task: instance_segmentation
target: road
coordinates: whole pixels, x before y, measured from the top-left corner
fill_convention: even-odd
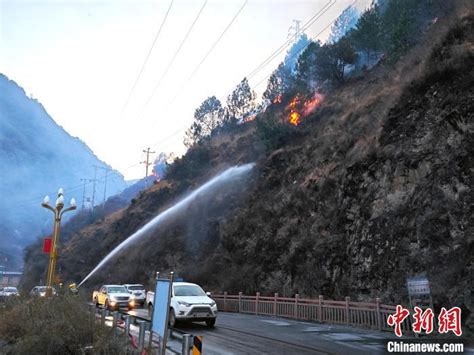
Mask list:
[[[182,331],[195,335],[203,335],[203,354],[323,354],[378,354],[384,352],[386,340],[395,338],[392,334],[326,324],[313,323],[279,318],[233,313],[219,313],[215,328],[211,329],[207,328],[204,323],[188,323],[180,324],[177,328]],[[142,308],[128,313],[146,318],[148,312]]]

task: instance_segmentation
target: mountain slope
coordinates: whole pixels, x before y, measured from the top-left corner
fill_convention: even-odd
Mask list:
[[[0,73],[0,156],[0,163],[2,167],[0,174],[0,222],[2,229],[0,236],[0,248],[14,250],[14,254],[18,255],[24,246],[34,240],[37,236],[50,234],[52,229],[52,215],[40,206],[43,197],[48,194],[54,198],[58,187],[64,187],[67,199],[74,197],[81,205],[83,188],[80,178],[94,178],[94,165],[106,168],[110,168],[96,157],[86,144],[77,138],[72,137],[51,118],[40,103],[33,99],[27,97],[23,89]],[[111,172],[107,184],[107,196],[112,195],[120,191],[126,186],[122,176],[116,172]],[[104,178],[96,186],[96,200],[103,196]],[[89,198],[92,194],[91,184],[87,184],[86,192]],[[102,178],[103,170],[99,169],[97,177]]]
[[[355,299],[382,298],[383,302],[407,303],[405,277],[425,272],[430,281],[436,307],[460,306],[466,319],[472,319],[473,233],[473,206],[474,140],[473,111],[474,17],[465,15],[452,19],[441,19],[430,28],[422,44],[415,48],[394,66],[383,63],[329,95],[321,108],[288,135],[276,150],[267,152],[262,149],[254,121],[240,127],[238,132],[220,136],[194,147],[171,167],[167,179],[140,196],[125,210],[74,235],[63,249],[60,262],[66,278],[79,282],[115,246],[195,186],[201,184],[223,166],[258,160],[251,179],[241,191],[230,195],[218,194],[189,211],[184,219],[172,221],[129,252],[117,258],[107,267],[88,281],[85,287],[92,287],[101,282],[141,282],[152,285],[154,271],[175,271],[179,276],[201,283],[208,289],[234,292],[295,294],[312,297],[320,294],[330,298],[349,296]],[[282,109],[272,108],[259,118],[285,114]],[[91,245],[101,245],[92,254],[87,248]]]

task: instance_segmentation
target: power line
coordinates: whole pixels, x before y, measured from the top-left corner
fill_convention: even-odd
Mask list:
[[[122,115],[132,96],[140,78],[143,72],[149,58],[152,52],[158,38],[167,19],[169,13],[173,4],[174,0],[171,0],[170,4],[165,15],[157,32],[152,43],[152,44],[142,65],[138,75],[127,98],[125,103],[123,107],[122,108],[121,115]]]
[[[256,75],[260,71],[266,66],[291,44],[292,44],[298,33],[296,33],[288,39],[268,57],[254,69],[251,73],[246,76],[249,79]],[[334,0],[330,0],[306,22],[300,30],[302,32],[307,29],[312,25],[333,6],[335,5],[336,1]]]
[[[187,83],[189,83],[200,68],[212,52],[235,21],[242,11],[248,2],[248,0],[246,0],[233,17],[232,19],[217,39],[212,45],[190,75],[186,80],[182,82],[176,94],[170,102],[166,105],[165,110],[169,108],[173,104],[176,99],[181,93]]]
[[[230,22],[218,38],[213,44],[206,54],[192,73],[188,79],[188,81],[192,79],[201,66],[205,61],[214,49],[237,18],[248,2],[248,0],[246,0],[242,6],[239,9]]]
[[[204,4],[203,5],[200,9],[198,13],[187,32],[173,56],[171,60],[168,64],[164,72],[158,81],[151,94],[144,105],[140,113],[140,117],[143,114],[156,92],[158,88],[169,71],[176,58],[181,50],[183,46],[193,29],[199,18],[207,3],[207,0],[205,0]]]
[[[314,36],[311,39],[302,49],[301,52],[302,52],[314,41],[316,41],[318,36],[319,36],[335,23],[339,17],[338,15],[337,17],[319,32]],[[272,73],[270,73],[270,74],[266,76],[251,88],[254,89],[260,85],[272,75]],[[293,56],[300,54],[298,53],[294,53],[294,54],[290,56],[290,58],[295,57]],[[356,0],[352,2],[350,6],[354,5],[358,0]]]

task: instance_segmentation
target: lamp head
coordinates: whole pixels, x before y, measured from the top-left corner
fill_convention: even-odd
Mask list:
[[[63,188],[59,188],[58,193],[58,197],[59,197],[63,195],[64,195],[64,191]]]
[[[56,207],[61,207],[59,206],[63,207],[64,205],[64,197],[61,193],[61,195],[59,195],[56,201]]]
[[[43,204],[45,205],[49,205],[50,199],[48,195],[46,195],[43,200]]]
[[[77,204],[75,199],[73,198],[72,197],[70,203],[71,207],[75,207],[73,208],[77,207]]]

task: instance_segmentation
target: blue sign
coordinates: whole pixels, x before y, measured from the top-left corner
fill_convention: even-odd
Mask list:
[[[158,279],[156,284],[156,288],[154,298],[153,306],[152,331],[158,334],[163,339],[166,331],[167,325],[167,317],[169,309],[169,299],[171,283],[169,279]]]

